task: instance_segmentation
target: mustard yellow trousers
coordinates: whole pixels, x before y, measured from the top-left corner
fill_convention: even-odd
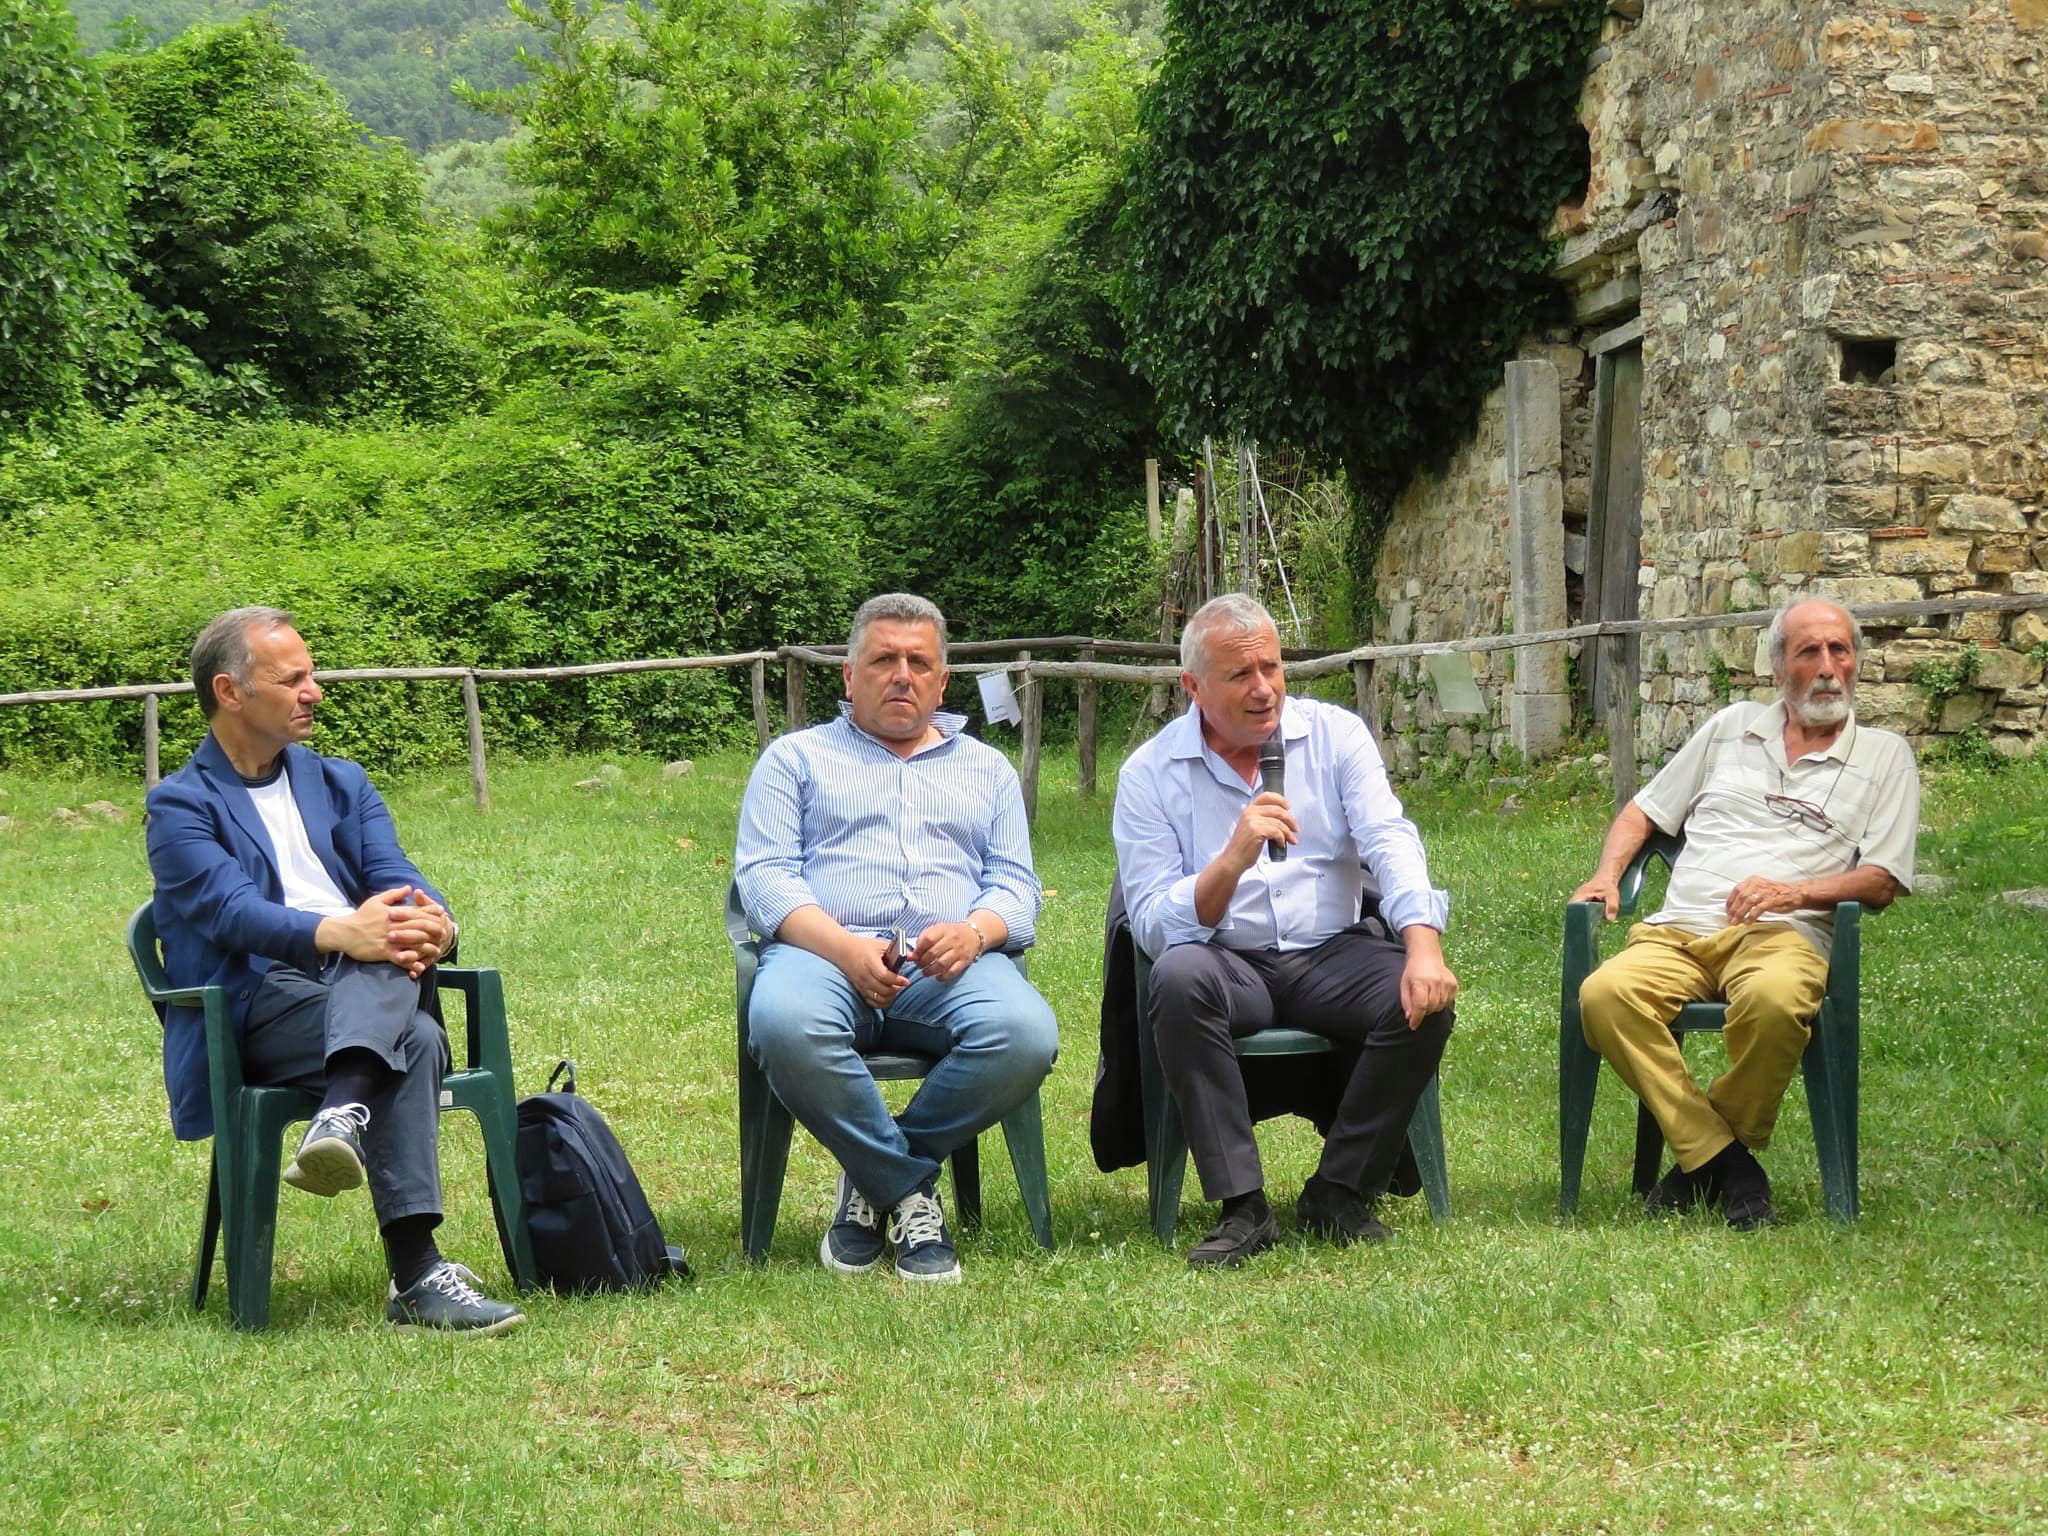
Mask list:
[[[1584,1036],[1653,1113],[1682,1170],[1694,1171],[1736,1139],[1755,1151],[1768,1146],[1785,1091],[1810,1037],[1810,1023],[1825,994],[1828,963],[1798,931],[1779,923],[1746,923],[1701,936],[1670,925],[1634,924],[1625,947],[1586,979],[1580,991]],[[1686,1003],[1718,999],[1727,1001],[1724,1040],[1730,1064],[1704,1093],[1692,1077],[1669,1025]]]

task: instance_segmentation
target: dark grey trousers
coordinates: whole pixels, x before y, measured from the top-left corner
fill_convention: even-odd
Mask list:
[[[442,1214],[438,1152],[439,1088],[451,1058],[442,1026],[421,1008],[422,984],[388,963],[360,963],[344,956],[333,959],[317,977],[283,965],[271,967],[250,1003],[242,1046],[244,1077],[250,1084],[300,1087],[317,1094],[325,1091],[328,1058],[350,1047],[371,1050],[391,1069],[391,1075],[366,1105],[370,1118],[363,1135],[367,1179],[380,1229],[403,1217]]]
[[[1359,1043],[1361,1051],[1325,1140],[1318,1173],[1372,1201],[1387,1188],[1418,1100],[1436,1070],[1454,1023],[1454,1009],[1441,1010],[1410,1031],[1401,1006],[1399,985],[1407,951],[1375,923],[1361,922],[1308,951],[1232,950],[1212,942],[1169,947],[1154,964],[1149,985],[1150,1025],[1167,1082],[1182,1117],[1205,1198],[1215,1201],[1261,1189],[1264,1180],[1243,1078],[1232,1040],[1276,1025]]]

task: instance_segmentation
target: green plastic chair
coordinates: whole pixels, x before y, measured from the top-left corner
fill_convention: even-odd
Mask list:
[[[1858,1219],[1858,1117],[1860,1029],[1860,903],[1846,902],[1836,905],[1827,988],[1801,1061],[1827,1213],[1840,1222]],[[1566,904],[1559,1037],[1560,1218],[1569,1218],[1577,1207],[1601,1057],[1586,1041],[1579,1001],[1580,987],[1598,964],[1597,935],[1604,912],[1598,901]],[[1635,912],[1651,859],[1661,860],[1669,871],[1683,845],[1683,838],[1655,831],[1621,876],[1619,916]],[[1663,1133],[1648,1108],[1639,1104],[1633,1187],[1639,1196],[1647,1194],[1658,1178],[1664,1147]],[[1695,1003],[1684,1006],[1670,1025],[1674,1036],[1723,1029],[1726,1009],[1723,1003]]]
[[[218,1240],[224,1235],[230,1318],[238,1329],[261,1331],[268,1323],[283,1135],[290,1124],[310,1119],[320,1103],[316,1095],[294,1088],[250,1085],[243,1080],[238,1044],[228,1020],[223,990],[217,986],[173,988],[163,970],[151,903],[144,902],[127,922],[126,943],[146,995],[161,1017],[169,1004],[199,1007],[204,1015],[214,1132],[205,1216],[191,1286],[192,1306],[204,1310]],[[439,966],[435,971],[441,991],[460,993],[465,1001],[467,1066],[443,1077],[440,1108],[468,1110],[481,1124],[492,1191],[508,1270],[523,1291],[538,1284],[515,1159],[516,1121],[512,1070],[501,978],[496,970]]]
[[[1149,977],[1153,961],[1133,942],[1141,1089],[1147,1158],[1148,1205],[1152,1228],[1161,1244],[1173,1246],[1187,1163],[1188,1141],[1179,1110],[1167,1086],[1148,1018]],[[1439,1074],[1431,1075],[1408,1126],[1408,1136],[1433,1222],[1442,1223],[1451,1217],[1451,1204],[1441,1124]],[[1329,1038],[1303,1031],[1278,1027],[1258,1031],[1234,1041],[1239,1060],[1334,1053],[1336,1046]]]
[[[751,1263],[764,1263],[774,1235],[794,1125],[793,1116],[774,1094],[748,1045],[748,1010],[762,943],[750,930],[735,885],[728,885],[725,920],[735,955],[741,1179],[741,1233],[744,1252]],[[1032,1232],[1040,1246],[1049,1250],[1054,1246],[1040,1099],[1035,1091],[1000,1122]],[[965,1231],[979,1227],[982,1211],[978,1142],[971,1140],[955,1150],[951,1158],[955,1213]],[[910,1052],[864,1053],[863,1062],[877,1081],[922,1080],[940,1059]],[[1020,971],[1026,970],[1024,953],[1011,954]]]

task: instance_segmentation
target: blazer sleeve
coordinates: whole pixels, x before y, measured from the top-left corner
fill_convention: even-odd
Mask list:
[[[445,908],[449,906],[444,895],[425,878],[398,844],[395,823],[387,805],[360,765],[343,759],[327,759],[333,770],[332,794],[341,814],[353,819],[353,840],[358,851],[364,896],[403,885],[421,888]]]

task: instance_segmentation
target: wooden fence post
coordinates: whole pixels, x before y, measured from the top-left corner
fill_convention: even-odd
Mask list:
[[[1022,720],[1020,725],[1021,743],[1020,781],[1028,824],[1035,824],[1041,763],[1043,690],[1041,682],[1030,675],[1029,668],[1031,653],[1027,650],[1018,652],[1018,661],[1023,667],[1023,696],[1021,700]]]
[[[794,656],[785,656],[785,709],[786,729],[793,732],[805,725],[805,662]]]
[[[475,804],[480,811],[489,810],[489,798],[486,779],[485,749],[477,684],[473,673],[465,672],[461,680],[461,685],[468,744],[469,763]]]
[[[1376,679],[1375,664],[1368,660],[1356,660],[1351,665],[1356,711],[1365,724],[1376,743],[1379,738],[1379,723],[1377,717]]]
[[[145,764],[145,788],[153,788],[160,782],[160,744],[159,699],[155,693],[148,693],[143,698],[143,737]]]
[[[1091,677],[1082,677],[1078,683],[1077,722],[1078,792],[1085,797],[1094,795],[1096,786],[1097,758],[1097,681]],[[1094,648],[1081,648],[1076,659],[1083,663],[1093,663],[1097,657]]]
[[[1633,659],[1629,654],[1631,637],[1620,634],[1602,636],[1601,668],[1605,672],[1608,703],[1608,734],[1616,813],[1631,801],[1636,791],[1636,757],[1634,733],[1636,706]]]
[[[772,738],[772,733],[766,701],[765,660],[757,658],[751,663],[750,674],[751,701],[757,740],[757,751],[764,751]]]

